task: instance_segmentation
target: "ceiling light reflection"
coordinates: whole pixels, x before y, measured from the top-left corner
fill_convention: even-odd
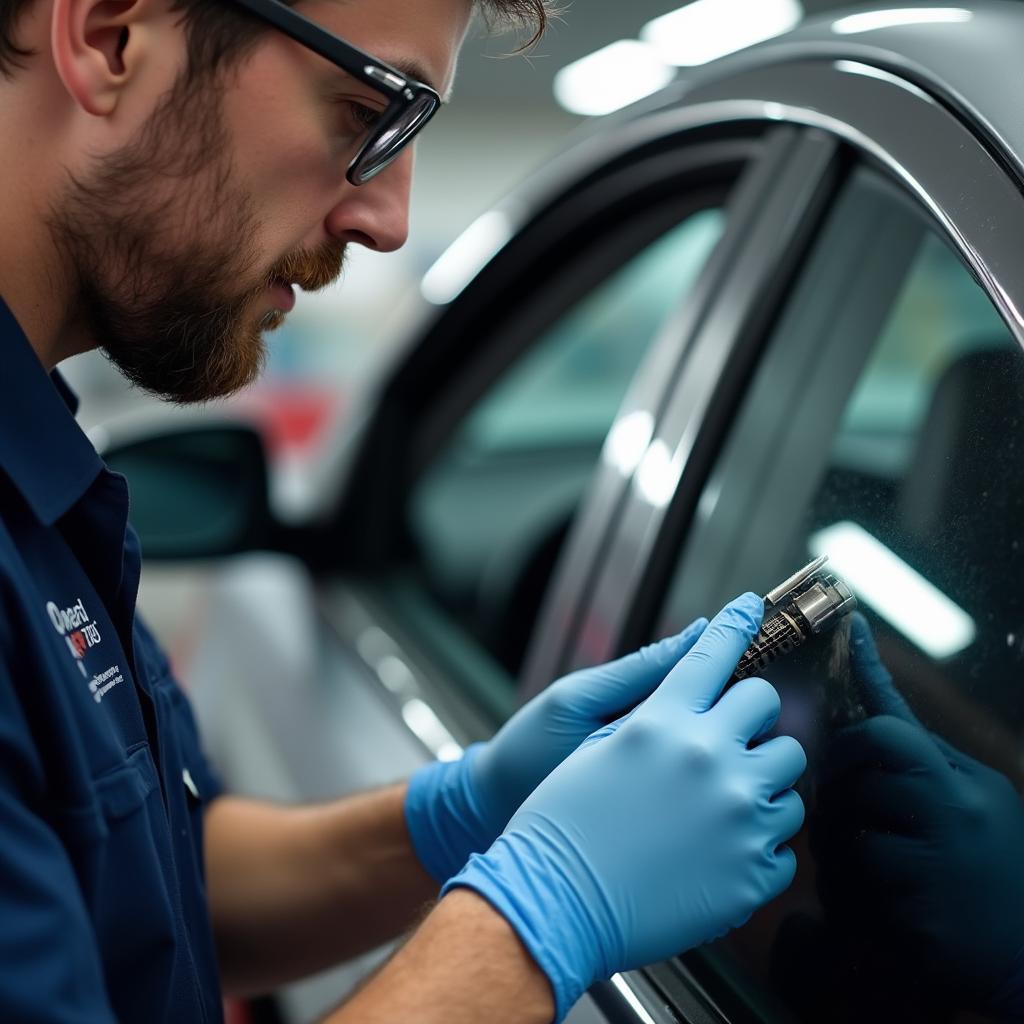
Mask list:
[[[961,23],[969,21],[973,18],[973,12],[960,8],[908,8],[877,11],[867,11],[843,17],[832,24],[832,32],[843,35],[856,34],[887,28],[930,23]]]
[[[554,94],[561,106],[570,112],[587,116],[597,116],[610,113],[652,94],[672,81],[676,74],[675,69],[664,62],[653,47],[636,40],[619,40],[562,68],[554,78]]]
[[[640,410],[629,413],[617,420],[611,429],[606,440],[603,453],[604,461],[614,467],[625,477],[630,477],[639,465],[653,434],[654,420],[650,413],[644,410]]]
[[[500,210],[492,210],[482,215],[465,229],[462,233],[436,261],[421,280],[421,294],[431,303],[441,305],[452,301],[482,268],[506,243],[512,236],[512,226],[508,217]]]
[[[438,760],[445,761],[457,760],[463,754],[463,749],[455,740],[431,708],[422,699],[412,698],[404,703],[401,708],[402,717],[408,727],[434,755]]]
[[[641,38],[655,47],[665,62],[679,66],[693,66],[700,65],[789,31],[797,25],[803,16],[803,7],[797,0],[697,0],[681,8],[652,20],[641,30]]]
[[[667,506],[673,497],[680,474],[680,467],[673,459],[671,450],[664,441],[657,439],[650,444],[645,453],[635,477],[635,486],[641,497],[655,508],[662,508]]]
[[[969,615],[929,581],[859,525],[850,521],[842,521],[811,535],[809,548],[814,555],[828,554],[830,568],[846,581],[855,593],[896,629],[927,654],[938,659],[950,657],[968,647],[976,636],[976,625]]]

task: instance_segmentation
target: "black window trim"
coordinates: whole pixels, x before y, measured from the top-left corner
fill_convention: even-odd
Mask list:
[[[691,447],[679,485],[695,500],[721,435],[753,369],[758,350],[757,342],[800,262],[844,169],[838,143],[819,132],[798,132],[789,139],[776,161],[763,169],[768,178],[743,233],[737,238],[707,308],[691,323],[681,365],[667,387],[669,397],[659,416],[654,438],[666,437],[671,451],[682,441]],[[646,614],[644,585],[659,527],[669,509],[649,507],[637,494],[636,474],[624,487],[625,497],[600,547],[604,557],[595,574],[580,585],[574,606],[581,608],[574,634],[556,644],[542,634],[537,644],[548,643],[545,660],[538,656],[528,663],[527,692],[535,692],[566,671],[612,657],[623,645],[618,641],[627,620]],[[629,539],[625,544],[615,538],[624,533]],[[571,563],[573,547],[563,564]],[[555,586],[566,587],[560,578]]]
[[[724,282],[731,277],[733,264],[750,241],[752,227],[796,141],[797,132],[779,127],[766,135],[759,155],[748,163],[728,199],[724,232],[692,291],[653,343],[618,412],[614,426],[641,412],[658,421],[675,378],[707,313],[717,301]],[[539,626],[528,649],[520,681],[520,699],[524,703],[560,675],[566,643],[578,630],[581,608],[626,496],[629,482],[617,468],[599,464],[588,495],[568,539],[538,617]]]

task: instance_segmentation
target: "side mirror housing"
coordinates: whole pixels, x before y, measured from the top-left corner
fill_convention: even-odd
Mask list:
[[[143,556],[148,559],[183,560],[210,558],[266,547],[274,531],[269,499],[267,460],[262,440],[254,429],[238,424],[198,425],[161,432],[112,446],[102,454],[110,469],[124,475],[129,482],[132,523],[141,538]]]

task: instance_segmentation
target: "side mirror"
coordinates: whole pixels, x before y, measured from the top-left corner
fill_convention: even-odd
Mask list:
[[[111,447],[102,454],[110,469],[127,477],[130,490],[131,521],[140,537],[146,559],[181,560],[220,556],[265,547],[272,533],[273,520],[269,502],[267,462],[262,440],[254,430],[244,425],[200,425],[153,435]]]

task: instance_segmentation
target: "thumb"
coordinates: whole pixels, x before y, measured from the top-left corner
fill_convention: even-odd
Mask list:
[[[746,593],[725,606],[710,623],[691,650],[672,670],[652,699],[680,702],[694,712],[705,712],[715,703],[735,669],[740,658],[758,632],[763,617],[764,607],[762,598],[752,593]]]
[[[611,662],[575,673],[567,679],[578,693],[576,707],[595,721],[604,721],[632,708],[651,694],[664,680],[669,671],[695,644],[708,624],[705,618],[696,619],[680,633],[646,646],[631,654]]]

